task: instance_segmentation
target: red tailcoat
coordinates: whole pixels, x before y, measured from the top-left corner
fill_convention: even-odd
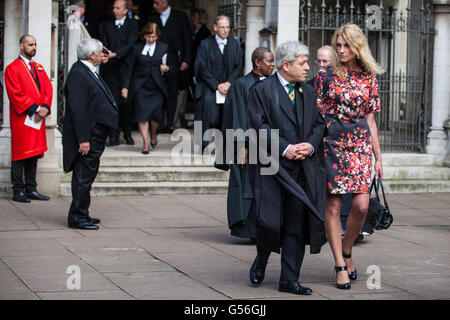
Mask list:
[[[10,104],[11,147],[12,162],[41,155],[47,150],[45,118],[39,130],[23,125],[27,116],[25,111],[34,104],[41,106],[45,104],[50,107],[52,102],[52,85],[42,65],[36,63],[37,73],[41,89],[40,91],[29,70],[25,63],[22,59],[18,58],[8,65],[5,71],[5,82]]]

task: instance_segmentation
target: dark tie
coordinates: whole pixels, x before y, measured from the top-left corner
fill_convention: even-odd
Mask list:
[[[120,29],[122,25],[123,24],[118,23],[120,24],[117,24],[117,28]]]
[[[294,84],[290,83],[288,84],[287,85],[289,89],[288,94],[290,99],[295,106],[295,93],[294,88],[295,88]]]
[[[35,61],[30,61],[31,73],[36,84],[40,92],[40,89],[41,91],[39,79],[37,73],[36,66],[34,62]]]

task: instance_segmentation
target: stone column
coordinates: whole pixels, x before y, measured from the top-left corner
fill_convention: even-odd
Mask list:
[[[18,0],[5,0],[5,14],[4,37],[4,54],[3,59],[5,68],[15,59],[17,58],[19,51],[19,46],[18,42],[21,34],[22,34],[22,1]],[[3,121],[2,128],[0,131],[0,167],[6,168],[10,168],[11,160],[11,152],[10,141],[11,137],[9,109],[9,100],[7,94],[6,88],[3,84]],[[8,169],[8,173],[4,175],[5,183],[10,181]]]
[[[48,76],[51,77],[50,70],[55,61],[52,61],[52,48],[55,44],[52,41],[52,15],[53,5],[52,0],[24,0],[24,33],[28,33],[34,36],[37,42],[37,52],[35,60],[44,66]],[[51,79],[53,88],[53,99],[51,109],[51,114],[46,120],[46,130],[48,151],[45,154],[43,158],[38,161],[38,172],[37,177],[38,191],[44,194],[53,196],[59,195],[61,170],[58,164],[59,157],[55,151],[55,142],[57,131],[56,127],[57,109],[56,93],[57,89],[57,78],[55,75],[55,79]]]
[[[435,32],[434,45],[433,68],[432,108],[432,122],[431,131],[427,137],[427,153],[436,154],[445,154],[448,140],[446,132],[444,131],[443,124],[450,114],[450,92],[449,88],[450,78],[450,62],[447,55],[450,51],[450,0],[435,0],[433,3],[435,7]]]
[[[248,0],[246,5],[247,9],[246,14],[246,24],[247,28],[246,33],[246,43],[245,66],[245,75],[252,70],[251,56],[254,49],[260,46],[260,42],[259,31],[264,28],[265,6],[265,0]]]
[[[282,43],[288,41],[298,41],[299,37],[299,10],[300,0],[278,0],[278,17],[277,38],[276,42],[277,46]]]

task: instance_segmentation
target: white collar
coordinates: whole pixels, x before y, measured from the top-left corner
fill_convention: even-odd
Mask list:
[[[227,45],[227,38],[223,39],[222,39],[216,34],[215,36],[216,42],[222,44]]]
[[[160,14],[161,16],[165,17],[169,17],[171,12],[171,8],[169,5],[168,8]]]
[[[97,72],[97,68],[90,62],[86,60],[80,60],[83,64],[87,66],[93,73],[97,75],[96,70]]]
[[[121,20],[115,20],[115,24],[116,26],[120,24],[123,25],[124,25],[125,19],[127,18],[126,14]]]
[[[27,58],[20,54],[21,55],[19,55],[21,59],[23,59],[26,65],[29,66],[30,62],[32,62],[32,60],[27,59]]]
[[[276,73],[280,82],[284,88],[286,86],[290,83],[284,79],[280,74],[278,71]]]

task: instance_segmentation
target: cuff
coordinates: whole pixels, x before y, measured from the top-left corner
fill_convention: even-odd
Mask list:
[[[291,145],[290,143],[283,152],[282,155],[284,158],[285,156],[285,155],[288,149]]]
[[[35,102],[34,104],[29,107],[25,112],[27,115],[31,117],[36,111],[37,113],[37,111],[39,107]]]

